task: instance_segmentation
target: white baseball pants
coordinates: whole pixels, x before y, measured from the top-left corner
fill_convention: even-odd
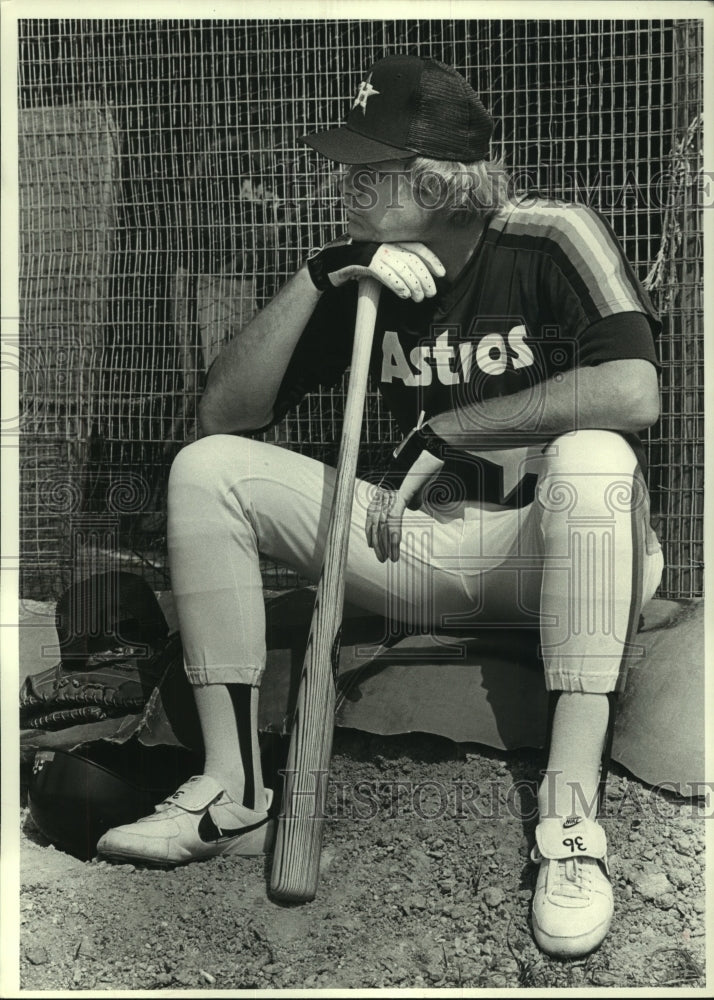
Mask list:
[[[585,429],[558,437],[538,456],[536,501],[522,509],[508,509],[462,502],[449,510],[405,512],[400,560],[381,564],[364,537],[366,512],[374,487],[360,480],[355,484],[344,599],[376,614],[413,625],[539,626],[547,689],[604,693],[620,686],[642,606],[657,590],[663,566],[662,551],[649,523],[649,502],[633,451],[619,434]],[[174,463],[169,482],[169,559],[188,677],[192,684],[233,683],[259,685],[266,661],[264,603],[259,554],[294,568],[303,578],[318,581],[335,474],[332,468],[280,447],[230,435],[205,437],[181,450]]]

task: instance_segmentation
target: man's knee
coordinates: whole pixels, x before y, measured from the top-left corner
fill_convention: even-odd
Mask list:
[[[544,452],[544,471],[546,475],[571,474],[606,474],[617,475],[624,472],[631,474],[637,463],[633,450],[622,435],[613,431],[589,429],[563,434],[551,441]]]
[[[170,472],[168,487],[168,495],[169,503],[187,490],[199,489],[203,492],[224,489],[225,474],[230,474],[232,480],[241,479],[241,464],[245,465],[247,471],[249,464],[247,456],[251,440],[229,435],[210,435],[185,446],[174,459]]]
[[[577,518],[590,515],[609,519],[619,514],[628,513],[646,501],[644,482],[639,474],[636,456],[626,440],[615,432],[596,430],[584,430],[562,435],[552,441],[544,451],[544,461],[537,489],[537,500],[546,518],[551,514],[563,514]]]

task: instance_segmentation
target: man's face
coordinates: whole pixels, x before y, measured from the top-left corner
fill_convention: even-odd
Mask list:
[[[408,160],[392,160],[366,165],[352,165],[347,168],[342,181],[342,196],[348,219],[348,233],[354,240],[378,242],[417,241],[425,242],[436,226],[438,214],[433,208],[420,204],[413,195]]]

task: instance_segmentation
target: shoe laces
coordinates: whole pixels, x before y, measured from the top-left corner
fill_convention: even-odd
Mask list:
[[[598,863],[593,859],[587,858],[567,858],[551,861],[552,883],[551,894],[572,898],[581,899],[589,894],[592,886],[592,865]]]

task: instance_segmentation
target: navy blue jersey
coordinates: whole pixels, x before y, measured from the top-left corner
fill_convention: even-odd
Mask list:
[[[654,341],[661,327],[650,299],[637,280],[610,227],[598,213],[588,207],[533,201],[503,209],[491,218],[465,267],[453,282],[437,281],[437,296],[419,303],[402,299],[385,289],[381,296],[371,363],[371,376],[403,433],[410,431],[423,411],[427,417],[477,401],[525,390],[564,371],[616,359],[641,358],[657,364]],[[323,295],[297,346],[276,400],[274,419],[278,419],[307,392],[336,383],[349,363],[354,329],[357,286],[353,281]],[[519,478],[524,449],[457,456],[455,449],[450,464],[464,481],[465,496],[511,506],[531,502],[534,477]],[[642,449],[635,435],[627,435],[642,462]]]

